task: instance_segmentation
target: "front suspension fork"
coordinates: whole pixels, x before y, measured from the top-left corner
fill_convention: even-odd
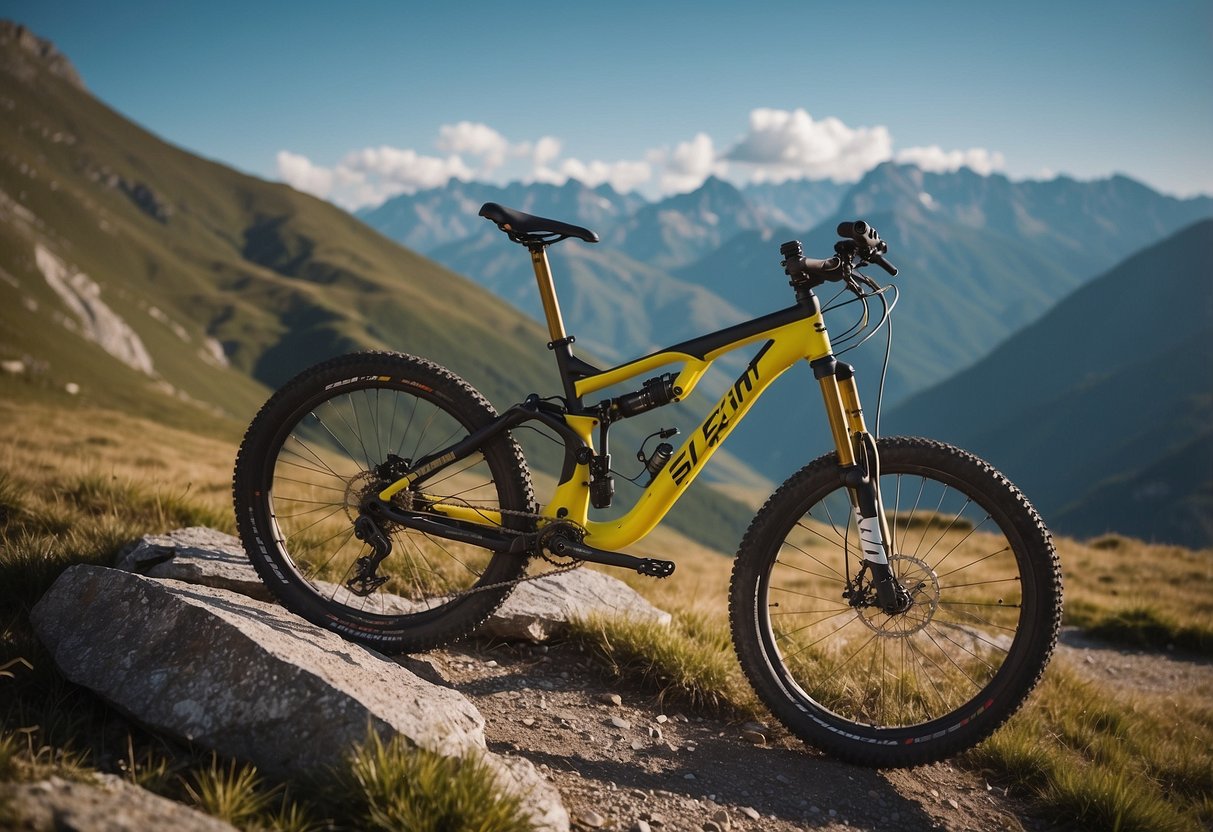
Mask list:
[[[890,614],[902,612],[910,605],[909,595],[896,579],[890,567],[891,536],[879,489],[879,459],[875,440],[866,429],[860,404],[852,366],[838,361],[831,355],[810,362],[821,389],[826,411],[839,462],[839,477],[847,489],[856,518],[865,566],[871,574],[879,608]]]

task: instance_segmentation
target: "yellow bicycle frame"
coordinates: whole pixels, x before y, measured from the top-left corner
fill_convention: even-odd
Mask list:
[[[569,519],[586,529],[585,543],[598,548],[618,551],[647,535],[665,516],[771,382],[801,358],[813,359],[830,353],[830,343],[819,312],[814,316],[736,341],[706,355],[704,361],[681,353],[659,353],[577,382],[578,395],[586,395],[640,375],[654,368],[677,362],[684,364],[673,383],[688,396],[715,360],[723,355],[757,341],[769,341],[709,412],[696,430],[692,431],[662,471],[621,518],[605,522],[589,521],[589,465],[578,465],[575,476],[558,486],[550,502],[543,509],[544,516]],[[570,416],[565,419],[589,446],[597,418]]]
[[[737,379],[625,514],[611,521],[590,521],[590,464],[578,461],[570,476],[565,477],[541,511],[543,517],[570,521],[585,529],[585,545],[614,552],[640,540],[656,527],[770,384],[799,360],[830,359],[832,348],[819,308],[795,320],[742,336],[697,356],[673,348],[572,381],[571,397],[576,400],[667,365],[682,364],[674,382],[678,402],[689,396],[718,357],[757,342],[766,342]],[[841,381],[832,371],[817,374],[841,467],[855,464],[853,437],[866,431],[853,376],[845,376]],[[545,255],[532,251],[535,269],[553,344],[572,341],[565,334]],[[429,508],[454,519],[481,524],[501,525],[501,516],[495,512],[434,499]],[[564,415],[564,421],[591,452],[599,419],[588,411]],[[410,484],[416,475],[396,481],[379,495],[385,501]]]

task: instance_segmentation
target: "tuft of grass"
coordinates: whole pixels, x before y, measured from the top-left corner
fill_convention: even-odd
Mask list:
[[[212,757],[210,766],[193,772],[185,784],[185,789],[192,803],[200,810],[240,828],[249,828],[268,814],[279,788],[267,788],[255,766],[228,761],[226,765],[220,762],[217,757]]]
[[[1121,645],[1159,650],[1165,650],[1174,647],[1206,655],[1213,655],[1213,628],[1206,623],[1190,623],[1151,604],[1136,603],[1118,607],[1104,608],[1080,601],[1070,605],[1067,614],[1068,623],[1080,627],[1093,636]]]
[[[18,767],[17,760],[21,747],[15,734],[5,732],[0,735],[0,783],[17,779]]]
[[[1208,703],[1168,703],[1155,697],[1109,692],[1062,667],[1053,667],[1028,707],[982,745],[964,755],[963,761],[985,771],[1030,798],[1041,813],[1070,820],[1086,828],[1152,831],[1193,830],[1212,820],[1209,797],[1213,792],[1213,709]]]
[[[730,717],[751,718],[760,712],[760,706],[742,675],[733,653],[727,624],[703,613],[683,611],[677,612],[669,626],[615,618],[591,617],[575,621],[569,629],[568,638],[584,647],[618,679],[623,679],[643,690],[655,692],[662,703],[708,711]]]
[[[347,768],[338,775],[345,801],[354,811],[349,819],[354,828],[384,830],[408,829],[417,832],[443,832],[456,829],[474,832],[524,832],[531,829],[530,821],[523,815],[518,797],[496,793],[491,773],[482,762],[472,757],[451,758],[411,746],[397,735],[385,742],[373,731],[367,741],[352,753]]]

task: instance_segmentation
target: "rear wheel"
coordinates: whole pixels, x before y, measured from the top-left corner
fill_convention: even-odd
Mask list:
[[[990,465],[959,449],[920,438],[880,439],[881,492],[890,529],[891,568],[914,601],[906,612],[890,615],[881,611],[868,584],[857,578],[862,564],[858,530],[847,491],[840,485],[836,456],[822,457],[790,478],[759,512],[743,540],[733,572],[730,603],[734,641],[741,664],[759,696],[794,734],[837,757],[868,766],[906,766],[936,761],[978,743],[1015,712],[1038,681],[1054,647],[1061,616],[1061,569],[1048,531],[1024,496]]]
[[[502,603],[526,568],[526,556],[499,554],[382,522],[382,529],[392,542],[392,552],[378,567],[379,586],[354,581],[359,560],[372,551],[353,531],[360,500],[385,488],[394,479],[383,466],[393,456],[404,465],[457,442],[495,418],[493,407],[467,383],[438,365],[409,355],[364,353],[340,357],[313,367],[286,384],[258,413],[242,442],[234,475],[234,499],[238,528],[247,553],[263,580],[288,609],[345,637],[386,652],[426,650],[468,635]],[[524,532],[534,503],[530,477],[518,445],[506,434],[498,434],[473,455],[427,476],[417,489],[404,491],[392,499],[407,509],[437,502],[488,509],[504,528]]]

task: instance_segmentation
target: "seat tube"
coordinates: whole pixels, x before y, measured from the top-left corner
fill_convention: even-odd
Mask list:
[[[539,245],[529,248],[538,288],[552,343],[557,344],[567,339],[566,332],[554,286],[545,246]]]

